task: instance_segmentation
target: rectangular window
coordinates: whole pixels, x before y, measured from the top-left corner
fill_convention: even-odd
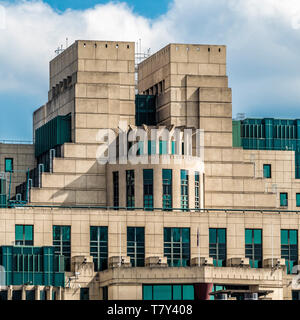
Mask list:
[[[281,230],[281,258],[286,259],[287,274],[291,274],[292,272],[293,266],[297,265],[298,263],[298,231],[296,230]]]
[[[148,144],[148,155],[152,155],[156,154],[156,141],[150,141],[149,139]]]
[[[296,206],[299,207],[300,207],[300,193],[296,193]]]
[[[34,231],[33,225],[15,225],[15,245],[26,246],[33,246],[33,229]]]
[[[130,258],[131,263],[132,267],[143,267],[145,263],[144,264],[145,256],[145,240],[144,227],[127,227],[127,254]]]
[[[144,193],[144,208],[146,208],[146,210],[153,209],[153,169],[144,169],[143,171],[143,175]]]
[[[126,204],[127,208],[134,208],[135,206],[135,191],[134,170],[126,170]]]
[[[104,226],[91,226],[90,229],[90,254],[93,258],[94,266],[94,270],[97,271],[95,272],[104,270],[108,268],[108,227]]]
[[[164,285],[143,285],[143,300],[193,300],[195,299],[194,290],[194,286],[192,285],[186,285],[178,284],[170,285],[166,284]]]
[[[288,193],[280,193],[280,206],[288,206]]]
[[[184,209],[188,209],[189,206],[188,195],[189,197],[188,190],[189,185],[188,180],[188,171],[186,170],[181,170],[181,208]]]
[[[168,265],[172,267],[185,267],[190,265],[190,228],[164,228],[164,256],[167,257]]]
[[[13,158],[5,158],[5,172],[12,172],[13,170]]]
[[[195,172],[195,209],[199,209],[200,207],[200,183],[199,172]]]
[[[80,300],[89,300],[89,288],[80,288]]]
[[[115,208],[115,210],[117,210],[119,206],[119,172],[113,172],[113,205]]]
[[[65,271],[70,271],[71,249],[71,227],[69,226],[53,226],[53,238],[54,254],[57,256],[63,256],[64,258],[64,265]]]
[[[166,154],[167,154],[167,141],[160,140],[159,143],[159,154],[163,155]]]
[[[213,258],[213,261],[214,265],[219,267],[226,266],[226,229],[224,228],[210,228],[209,231],[209,256]]]
[[[249,259],[251,268],[262,268],[262,230],[260,229],[245,229],[245,257]]]
[[[162,172],[163,191],[163,209],[171,209],[172,207],[172,169],[163,169]]]
[[[271,165],[269,164],[264,164],[263,167],[263,174],[264,178],[271,178]]]
[[[176,141],[172,141],[171,144],[171,153],[172,155],[176,154]]]

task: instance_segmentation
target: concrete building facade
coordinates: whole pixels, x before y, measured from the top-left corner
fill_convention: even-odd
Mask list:
[[[125,299],[136,300],[177,299],[182,300],[221,299],[297,299],[300,295],[292,273],[299,260],[299,234],[298,203],[295,152],[284,148],[257,150],[235,142],[237,132],[244,138],[242,130],[233,132],[231,91],[226,72],[226,46],[170,44],[139,64],[137,92],[143,101],[150,96],[155,105],[138,105],[135,92],[135,51],[133,42],[77,41],[50,62],[50,85],[47,103],[33,113],[33,145],[4,145],[1,151],[1,167],[7,157],[21,167],[22,174],[14,167],[3,171],[1,184],[10,185],[0,192],[5,200],[0,211],[0,263],[8,268],[8,252],[13,252],[14,259],[12,270],[6,270],[6,284],[0,292],[3,299]],[[203,130],[204,157],[198,158],[194,146],[188,159],[181,155],[188,146],[183,134],[185,128],[193,132],[193,143],[197,129]],[[116,161],[112,163],[101,163],[108,137],[103,136],[103,129],[114,133],[114,139],[108,143],[117,147]],[[128,139],[125,151],[134,150],[148,162],[122,163],[121,144],[123,131]],[[159,132],[179,130],[179,142],[163,135],[154,140],[149,132],[154,129]],[[152,114],[151,121],[136,125],[136,115],[143,110]],[[137,134],[142,128],[149,141],[142,146]],[[50,255],[52,267],[48,270],[41,261]],[[155,156],[156,162],[149,161]]]

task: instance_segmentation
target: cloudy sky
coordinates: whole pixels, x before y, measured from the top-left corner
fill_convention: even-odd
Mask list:
[[[300,0],[159,0],[143,1],[139,0],[115,1],[74,0],[14,1],[0,1],[0,139],[32,140],[32,111],[46,102],[48,87],[48,61],[55,56],[54,50],[68,38],[69,44],[78,39],[136,41],[141,38],[144,49],[151,48],[152,53],[171,42],[210,44],[227,44],[229,85],[233,90],[233,115],[239,112],[244,113],[249,117],[269,117],[300,118]]]

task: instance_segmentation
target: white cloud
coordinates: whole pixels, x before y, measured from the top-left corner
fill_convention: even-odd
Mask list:
[[[65,38],[69,37],[69,43],[77,39],[121,40],[136,41],[141,37],[144,48],[152,47],[152,52],[171,42],[218,43],[228,45],[228,70],[230,85],[233,89],[234,112],[245,112],[251,115],[264,111],[266,116],[283,116],[286,112],[296,116],[300,92],[298,84],[300,83],[299,43],[300,37],[300,0],[174,0],[167,13],[153,21],[136,14],[124,3],[109,3],[105,5],[98,5],[94,8],[82,11],[68,10],[62,13],[55,12],[51,7],[40,1],[22,1],[12,4],[7,1],[0,2],[5,7],[6,29],[0,29],[0,93],[17,91],[25,95],[35,95],[46,99],[48,86],[48,62],[54,55],[54,50],[61,44],[65,44]]]

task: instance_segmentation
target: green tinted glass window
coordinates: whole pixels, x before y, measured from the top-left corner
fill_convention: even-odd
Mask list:
[[[262,266],[262,257],[263,259],[262,252],[262,230],[260,229],[246,229],[245,232],[245,258],[249,258],[250,266],[253,268],[261,268]]]
[[[153,291],[153,286],[151,285],[144,285],[143,288],[143,300],[153,300],[152,289]]]
[[[163,155],[166,154],[167,154],[167,141],[160,140],[159,143],[159,154]]]
[[[285,259],[286,263],[287,271],[288,274],[291,274],[293,270],[293,267],[298,264],[298,230],[281,230],[281,258]]]
[[[183,209],[188,209],[189,205],[189,188],[188,171],[186,170],[181,170],[181,208]],[[184,211],[186,210],[182,210]]]
[[[172,300],[172,286],[170,285],[155,285],[157,286],[153,286],[153,299],[156,300]]]
[[[16,245],[29,246],[33,246],[33,226],[31,225],[16,225],[15,228],[15,241]]]
[[[193,285],[171,284],[165,284],[161,285],[157,284],[159,285],[143,285],[143,300],[194,300],[195,298],[194,290],[194,286]]]
[[[115,208],[116,210],[119,206],[119,172],[115,171],[117,172],[113,172],[113,205]]]
[[[176,152],[176,141],[172,141],[171,144],[171,152],[173,156]]]
[[[152,210],[153,208],[153,169],[144,169],[143,172],[144,193],[144,208],[147,210]]]
[[[183,300],[194,300],[194,286],[192,285],[183,285]]]
[[[195,172],[195,209],[201,208],[200,207],[200,183],[199,172]]]
[[[280,206],[288,206],[288,194],[286,193],[280,193]]]
[[[144,266],[145,254],[145,234],[144,227],[127,227],[127,256],[129,256],[132,267],[142,267]]]
[[[13,158],[5,158],[5,172],[9,172],[13,171]]]
[[[172,207],[172,169],[163,169],[162,172],[163,191],[163,209],[171,209]]]
[[[156,141],[148,141],[148,153],[149,155],[153,155],[156,154]]]
[[[264,178],[271,178],[271,165],[269,164],[264,164],[263,166],[263,170]]]
[[[106,226],[91,226],[90,229],[90,254],[93,258],[94,266],[94,270],[97,271],[101,271],[107,269],[108,265],[108,227]]]
[[[173,267],[188,266],[190,265],[190,228],[164,228],[164,256],[167,257],[168,265]]]
[[[135,206],[135,179],[134,170],[126,170],[126,207],[129,208],[134,208]]]
[[[182,300],[182,286],[180,285],[174,285],[173,288],[173,300]]]
[[[299,207],[300,207],[300,193],[296,193],[296,206]]]
[[[226,266],[226,229],[222,228],[210,228],[209,231],[209,256],[213,258],[213,262],[215,266]]]
[[[65,271],[70,271],[71,265],[71,227],[69,226],[53,226],[53,240],[54,252],[56,256],[63,256],[64,261]]]

